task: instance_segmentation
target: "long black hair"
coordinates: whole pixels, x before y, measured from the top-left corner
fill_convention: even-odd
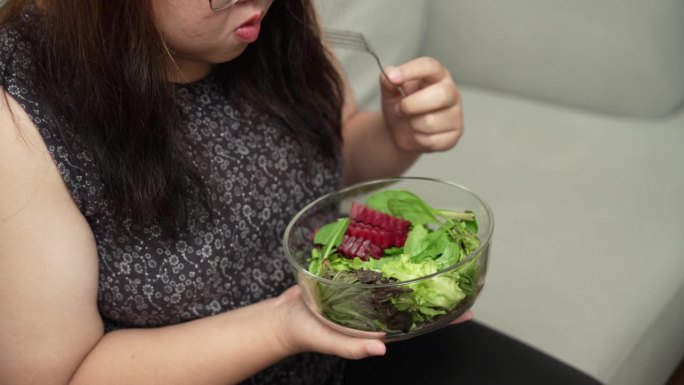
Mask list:
[[[189,162],[179,150],[179,129],[175,124],[171,84],[168,80],[173,63],[161,35],[154,22],[151,0],[46,0],[41,3],[42,25],[37,27],[33,37],[33,59],[37,66],[37,79],[44,87],[47,99],[69,124],[60,127],[63,137],[73,137],[93,155],[105,188],[105,195],[121,212],[132,213],[142,221],[156,218],[174,227],[181,212],[188,180],[199,181]],[[216,67],[224,87],[241,96],[240,100],[275,117],[296,134],[333,154],[341,139],[341,107],[344,96],[341,80],[329,53],[323,45],[312,0],[275,0],[265,18],[259,40],[247,48],[240,57]],[[30,0],[9,0],[2,9],[2,22],[14,18]]]

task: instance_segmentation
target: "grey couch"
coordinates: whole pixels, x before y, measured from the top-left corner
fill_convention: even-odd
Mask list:
[[[490,271],[484,292],[475,307],[476,319],[554,356],[608,384],[663,385],[684,355],[684,107],[684,1],[678,0],[572,0],[545,0],[490,1],[474,0],[318,0],[325,26],[363,31],[388,66],[425,54],[440,59],[451,71],[463,93],[466,133],[453,151],[425,156],[406,174],[440,178],[463,184],[482,196],[493,207],[496,223]],[[377,108],[377,69],[369,56],[356,52],[337,50],[361,105]]]

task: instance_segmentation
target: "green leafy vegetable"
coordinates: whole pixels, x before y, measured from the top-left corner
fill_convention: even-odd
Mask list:
[[[441,270],[454,265],[462,260],[464,256],[464,252],[458,244],[454,242],[449,242],[444,249],[439,257],[438,256],[435,260],[437,264],[438,270]]]
[[[440,273],[428,279],[399,286],[370,288],[354,284],[410,281],[440,272],[461,262],[479,248],[478,225],[474,214],[470,211],[462,212],[434,209],[416,195],[404,190],[386,190],[371,195],[366,202],[368,208],[411,221],[410,230],[402,247],[387,247],[379,259],[371,258],[364,260],[346,257],[337,251],[350,224],[350,218],[342,218],[321,227],[314,236],[314,242],[317,246],[312,249],[309,271],[319,276],[349,285],[316,284],[323,315],[327,318],[342,325],[362,330],[407,331],[428,323],[464,304],[476,294],[480,266],[476,257],[452,271]]]
[[[426,204],[423,200],[413,193],[403,190],[386,190],[374,194],[368,198],[367,203],[368,207],[389,214],[402,218],[409,221],[413,224],[440,223],[435,215],[436,211]]]
[[[311,251],[311,257],[308,268],[308,271],[316,275],[320,275],[322,266],[322,254],[320,249],[318,248],[313,248]]]
[[[409,233],[409,235],[404,245],[404,253],[408,254],[412,256],[418,256],[424,252],[429,245],[428,240],[429,231],[425,227],[421,225],[416,225]]]
[[[421,313],[427,316],[432,316],[445,313],[454,309],[459,302],[464,298],[465,294],[458,285],[459,274],[457,270],[409,285],[412,291],[410,295],[396,301],[400,306],[401,310],[407,310]],[[398,259],[382,266],[383,276],[394,278],[400,281],[407,281],[433,274],[438,271],[437,263],[431,260],[420,263],[411,263],[407,254]]]
[[[325,246],[325,250],[322,257],[324,259],[329,256],[333,248],[338,246],[342,241],[345,232],[350,222],[349,218],[343,218],[335,222],[325,225],[319,230],[314,238],[314,242]]]
[[[334,222],[329,223],[319,228],[314,237],[314,243],[331,247],[338,246],[341,242],[345,232],[350,222],[349,218],[342,218]],[[324,254],[328,254],[327,252]]]
[[[403,253],[404,252],[404,248],[402,247],[390,247],[384,250],[384,255],[387,256],[399,255]]]
[[[386,287],[368,291],[365,287],[356,287],[352,285],[339,286],[327,285],[318,285],[318,293],[321,303],[326,304],[323,308],[323,315],[337,323],[361,330],[374,331],[379,330],[400,330],[409,331],[413,321],[410,313],[399,309],[392,304],[392,298],[411,290],[403,287]],[[386,283],[390,282],[379,273],[361,269],[357,270],[333,273],[325,278],[341,283]]]
[[[474,215],[472,212],[468,211],[462,213],[450,210],[438,210],[437,212],[442,216],[446,218],[451,219],[467,221],[474,221]]]
[[[341,244],[344,234],[350,222],[349,218],[341,218],[334,222],[329,223],[319,228],[316,232],[313,239],[314,244],[320,245],[324,246],[324,250],[314,247],[311,252],[311,257],[308,269],[310,272],[316,275],[320,275],[323,265],[323,261],[327,260],[335,248]]]

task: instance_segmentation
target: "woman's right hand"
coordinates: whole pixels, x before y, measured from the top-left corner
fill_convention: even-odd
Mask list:
[[[308,308],[303,299],[300,286],[293,286],[280,295],[276,300],[276,313],[272,319],[274,329],[278,338],[284,349],[292,354],[310,351],[334,355],[349,359],[359,359],[371,356],[384,355],[387,348],[381,339],[382,334],[376,339],[359,338],[346,335],[334,330],[319,320]]]

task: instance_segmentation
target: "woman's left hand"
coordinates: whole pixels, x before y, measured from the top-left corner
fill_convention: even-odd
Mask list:
[[[467,310],[465,313],[451,323],[451,325],[455,325],[460,323],[469,321],[473,319],[474,317],[474,312],[473,314],[472,310]]]
[[[460,93],[449,72],[439,61],[428,57],[421,57],[386,71],[392,82],[381,75],[382,107],[385,121],[391,132],[396,147],[402,151],[418,153],[448,150],[454,146],[463,134],[463,117]],[[402,87],[406,96],[402,96],[396,86]]]

